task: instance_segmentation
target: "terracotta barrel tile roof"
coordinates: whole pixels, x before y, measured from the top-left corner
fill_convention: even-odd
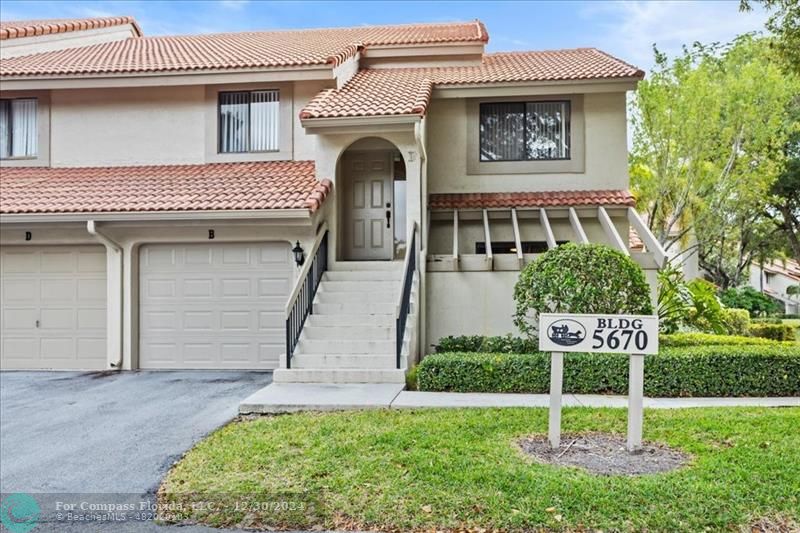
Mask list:
[[[792,259],[788,259],[784,260],[774,260],[768,263],[765,263],[763,267],[764,271],[776,274],[780,274],[793,279],[800,281],[800,263]]]
[[[584,206],[607,206],[611,205],[626,206],[634,206],[634,198],[628,190],[588,190],[586,191],[554,191],[532,192],[488,193],[467,193],[433,194],[429,195],[429,208],[434,209],[507,208],[573,207]]]
[[[389,69],[363,69],[339,90],[331,89],[322,92],[310,101],[301,112],[301,118],[327,118],[408,114],[424,115],[430,100],[432,86],[464,85],[515,82],[562,81],[629,78],[640,79],[644,76],[643,71],[603,52],[592,48],[567,50],[500,53],[485,55],[481,65],[457,67]]]
[[[272,162],[113,167],[53,168],[35,168],[31,167],[3,168],[0,172],[0,214],[173,211],[224,210],[300,209],[317,210],[331,190],[332,184],[329,180],[318,181],[315,177],[314,161],[278,161]]]
[[[304,119],[311,118],[323,118],[411,114],[424,115],[430,100],[432,84],[415,70],[407,69],[390,70],[361,70],[341,89],[328,89],[319,93],[301,110],[300,117]]]
[[[15,76],[115,73],[137,73],[218,69],[237,69],[313,65],[336,65],[351,57],[363,46],[432,44],[454,42],[486,42],[488,37],[482,23],[470,22],[384,26],[276,31],[259,31],[186,36],[146,37],[5,59],[0,62],[0,76]]]
[[[54,19],[7,21],[0,21],[0,40],[3,40],[34,36],[103,28],[128,24],[132,25],[137,35],[141,36],[142,32],[135,20],[128,16],[119,16],[117,17],[105,17],[74,19]]]

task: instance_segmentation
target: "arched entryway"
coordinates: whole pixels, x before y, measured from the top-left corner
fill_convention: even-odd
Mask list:
[[[339,224],[342,231],[340,252],[342,260],[393,260],[404,255],[407,228],[406,207],[406,166],[401,153],[395,145],[388,141],[377,137],[369,137],[358,140],[346,149],[339,160],[337,185],[341,193],[339,197]]]

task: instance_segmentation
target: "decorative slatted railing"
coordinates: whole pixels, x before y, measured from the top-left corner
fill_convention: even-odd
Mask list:
[[[286,319],[286,369],[291,368],[291,360],[307,317],[313,313],[313,301],[323,275],[328,265],[328,233],[327,226],[323,225],[319,232],[310,253],[311,260],[306,260],[286,305],[285,313]]]
[[[396,309],[396,369],[402,369],[401,356],[403,341],[405,334],[407,320],[411,309],[411,298],[414,276],[417,269],[417,255],[416,248],[417,226],[418,225],[414,224],[411,235],[404,262],[403,276],[399,298],[399,302]]]

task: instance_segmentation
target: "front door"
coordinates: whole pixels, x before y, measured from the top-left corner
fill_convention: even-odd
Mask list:
[[[344,259],[355,260],[393,260],[393,245],[392,172],[392,154],[387,151],[360,151],[346,153],[343,158],[343,172],[347,187],[343,219],[345,231]]]

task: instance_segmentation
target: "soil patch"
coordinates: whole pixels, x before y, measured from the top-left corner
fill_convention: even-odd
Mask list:
[[[538,436],[521,439],[519,445],[522,451],[539,463],[581,468],[595,474],[608,475],[626,475],[630,476],[666,472],[680,468],[689,462],[692,456],[662,444],[652,443],[643,443],[641,450],[633,454],[628,453],[626,446],[626,437],[597,433],[596,434],[562,435],[561,445],[558,450],[552,450],[546,436]]]

